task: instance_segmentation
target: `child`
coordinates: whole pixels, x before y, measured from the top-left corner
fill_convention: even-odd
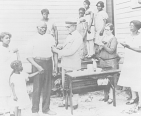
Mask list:
[[[27,73],[21,71],[23,70],[23,69],[21,61],[17,60],[13,61],[11,64],[11,68],[13,69],[13,73],[10,78],[9,81],[10,81],[10,85],[12,90],[13,96],[13,98],[16,104],[15,112],[15,116],[21,116],[21,110],[24,110],[30,107],[30,100],[27,92],[26,85],[26,81],[28,81],[30,77],[32,77],[40,73],[38,72],[36,72],[32,74],[28,75]]]

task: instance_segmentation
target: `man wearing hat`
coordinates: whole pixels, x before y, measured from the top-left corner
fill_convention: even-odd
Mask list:
[[[30,50],[29,56],[28,54],[27,60],[31,63],[32,67],[32,69],[33,73],[38,71],[42,72],[41,73],[35,76],[33,82],[33,87],[32,104],[32,111],[33,115],[38,116],[39,116],[38,111],[39,113],[39,107],[41,94],[42,92],[42,111],[44,114],[55,115],[56,113],[50,110],[49,105],[50,107],[50,103],[51,87],[52,89],[51,82],[53,65],[52,62],[52,58],[53,54],[51,48],[54,44],[55,46],[55,42],[53,38],[50,34],[45,34],[47,29],[47,26],[45,22],[43,21],[41,21],[37,26],[37,30],[38,32],[33,39],[31,39],[28,43],[27,48],[29,52]]]
[[[65,44],[64,42],[63,46],[57,48],[55,47],[52,48],[53,52],[57,53],[61,58],[62,75],[62,84],[64,88],[64,80],[65,72],[70,71],[78,70],[81,69],[81,57],[80,52],[83,42],[82,36],[76,29],[77,25],[77,21],[75,20],[71,20],[70,18],[70,20],[65,22],[67,30],[68,30],[69,34],[66,39]],[[78,107],[78,99],[75,99],[77,98],[73,96],[73,101],[74,109]],[[64,106],[64,103],[61,105],[59,106]],[[77,96],[78,98],[78,95],[74,95]]]

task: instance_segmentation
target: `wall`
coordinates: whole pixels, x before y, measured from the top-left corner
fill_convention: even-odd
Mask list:
[[[135,7],[133,2],[135,2],[138,0],[114,0],[114,11],[115,27],[115,31],[116,37],[117,37],[119,42],[125,41],[123,40],[130,34],[129,25],[130,21],[135,20],[140,20],[141,22],[141,8],[140,8],[137,6],[141,6],[139,3],[138,5],[136,4],[137,7],[136,7]],[[124,51],[123,47],[119,44],[118,45],[118,51],[122,57],[124,57]],[[122,60],[123,63],[123,58]]]
[[[46,8],[48,8],[50,12],[49,16],[52,20],[53,19],[57,26],[59,33],[59,42],[61,45],[64,41],[68,33],[63,25],[65,20],[69,17],[73,17],[77,18],[78,16],[78,9],[81,7],[83,7],[83,1],[85,0],[0,0],[0,32],[6,31],[11,33],[12,35],[12,40],[11,45],[18,46],[18,47],[20,50],[20,55],[23,62],[26,62],[24,57],[25,55],[24,48],[27,40],[31,38],[36,32],[36,25],[38,21],[42,18],[41,13],[41,9]],[[100,0],[90,0],[91,4],[91,6],[96,12],[96,3]],[[101,0],[105,2],[107,0]]]

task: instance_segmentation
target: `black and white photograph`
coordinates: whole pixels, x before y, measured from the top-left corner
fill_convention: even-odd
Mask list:
[[[141,0],[0,0],[0,116],[81,116],[141,116]]]

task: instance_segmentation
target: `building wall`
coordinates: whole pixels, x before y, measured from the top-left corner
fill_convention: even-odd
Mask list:
[[[115,24],[115,33],[118,40],[120,42],[124,41],[125,38],[130,34],[129,25],[130,21],[135,20],[140,20],[141,22],[141,8],[139,8],[141,5],[139,4],[135,4],[134,6],[134,2],[138,2],[138,0],[114,0],[114,16],[115,22],[114,20]],[[119,43],[118,45],[118,51],[121,56],[124,57],[124,49]],[[122,60],[123,62],[123,59]]]
[[[66,29],[63,24],[66,19],[70,17],[77,18],[78,16],[78,9],[81,7],[83,7],[83,1],[85,0],[0,0],[0,32],[7,31],[5,32],[10,32],[12,35],[12,40],[11,45],[17,46],[18,47],[20,51],[20,55],[23,62],[25,61],[25,53],[24,48],[27,40],[31,38],[36,32],[36,25],[41,18],[42,18],[41,13],[41,9],[46,8],[48,8],[50,12],[49,17],[56,23],[59,33],[59,44],[62,44],[64,41],[68,33],[67,33]],[[100,0],[90,0],[92,9],[94,9],[95,12],[96,10],[96,3]],[[105,2],[107,0],[101,0]]]

